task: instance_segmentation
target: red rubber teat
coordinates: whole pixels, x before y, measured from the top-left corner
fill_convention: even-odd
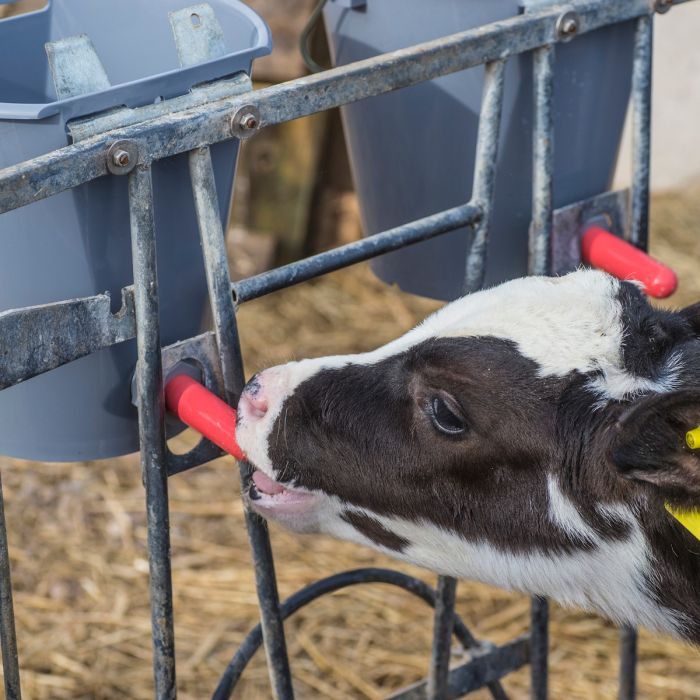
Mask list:
[[[199,432],[215,444],[239,460],[246,458],[236,441],[236,411],[208,389],[188,375],[180,374],[169,380],[165,387],[165,396],[166,408],[181,421]]]
[[[587,229],[582,238],[581,247],[583,261],[594,267],[601,269],[622,280],[635,280],[642,283],[645,293],[656,298],[664,298],[669,296],[676,290],[678,282],[675,272],[670,268],[624,240],[597,226],[592,226]]]

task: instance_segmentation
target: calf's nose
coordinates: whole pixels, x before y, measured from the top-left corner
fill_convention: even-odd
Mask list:
[[[247,384],[244,389],[239,400],[238,411],[247,418],[254,420],[264,417],[269,408],[269,401],[259,375],[255,375]]]

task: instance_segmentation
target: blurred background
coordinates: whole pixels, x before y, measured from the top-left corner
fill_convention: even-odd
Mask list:
[[[103,462],[66,464],[32,463],[0,458],[4,483],[25,698],[151,698],[152,692],[144,497],[137,455]],[[228,237],[233,276],[245,277],[281,263],[359,238],[361,225],[338,113],[334,111],[265,130],[243,146]],[[258,617],[254,580],[240,502],[237,470],[232,459],[223,459],[170,480],[179,697],[208,698],[225,666]],[[432,613],[405,593],[379,585],[367,585],[324,597],[285,623],[298,698],[377,699],[426,675],[432,630]],[[696,251],[700,228],[700,146],[694,127],[700,119],[699,55],[695,38],[700,27],[700,2],[658,18],[655,76],[652,229],[652,253],[678,270],[681,288],[667,305],[680,306],[700,299]],[[247,372],[296,358],[368,350],[398,336],[439,306],[437,302],[408,295],[378,282],[364,264],[242,306],[239,321]],[[552,606],[551,659],[551,698],[615,698],[617,691],[617,629],[598,617]],[[322,576],[358,566],[393,566],[434,584],[435,576],[356,546],[319,537],[294,536],[271,527],[281,597]],[[686,645],[641,633],[639,698],[700,698],[700,654]],[[316,0],[258,0],[249,2],[270,24],[274,38],[274,54],[256,63],[256,88],[306,74],[297,41]],[[457,610],[478,637],[501,643],[527,630],[529,599],[478,584],[459,582]],[[263,653],[258,653],[234,695],[246,700],[270,698]],[[509,676],[503,684],[515,698],[527,698],[528,671]],[[322,31],[314,37],[314,55],[322,64],[328,55]],[[616,185],[628,182],[628,154],[624,145]],[[174,449],[186,450],[196,439],[186,432],[174,441]],[[454,646],[454,662],[464,659],[463,649]]]

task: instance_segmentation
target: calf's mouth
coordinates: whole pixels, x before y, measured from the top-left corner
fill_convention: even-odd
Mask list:
[[[313,505],[315,499],[314,494],[306,490],[285,485],[271,478],[259,469],[255,469],[250,480],[248,495],[249,501],[254,510],[265,516],[303,514]]]

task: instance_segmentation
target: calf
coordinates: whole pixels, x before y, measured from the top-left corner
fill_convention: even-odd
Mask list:
[[[238,441],[255,468],[248,500],[255,511],[298,532],[321,532],[370,546],[433,571],[550,597],[564,604],[595,610],[620,623],[641,624],[700,644],[700,543],[664,508],[666,503],[685,508],[700,500],[700,458],[685,446],[684,433],[700,423],[700,304],[675,313],[652,308],[637,287],[592,270],[581,270],[559,278],[526,277],[463,298],[444,307],[406,335],[371,353],[304,360],[265,370],[250,381],[239,400]]]

